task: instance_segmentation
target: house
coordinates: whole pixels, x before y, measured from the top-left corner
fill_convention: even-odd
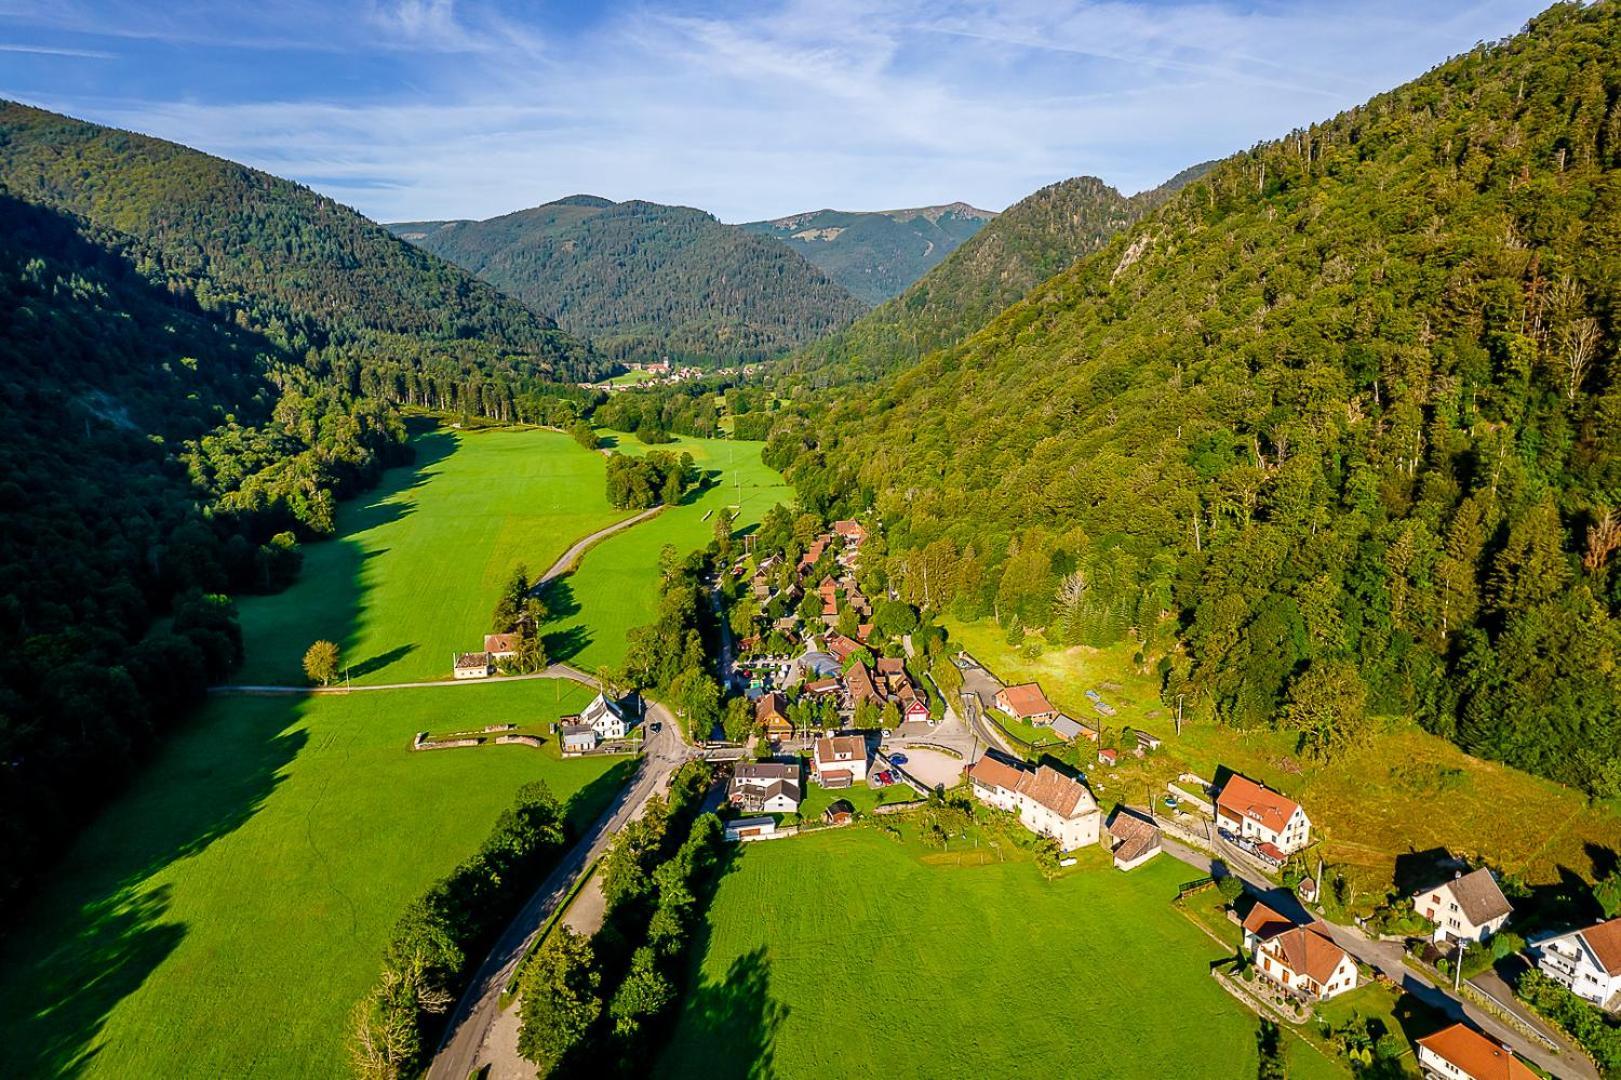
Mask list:
[[[1324,1001],[1356,987],[1358,978],[1355,962],[1316,923],[1283,931],[1258,944],[1255,953],[1255,965],[1262,975],[1286,989],[1295,991],[1317,1001]]]
[[[495,661],[511,658],[516,655],[520,641],[520,634],[513,632],[511,633],[489,634],[484,636],[484,651]]]
[[[726,823],[724,827],[724,839],[728,841],[740,842],[756,839],[770,838],[776,834],[776,820],[768,816],[753,817],[736,819]]]
[[[856,661],[845,674],[846,686],[852,706],[858,706],[864,702],[881,709],[887,698],[875,682],[871,670],[862,662]]]
[[[1413,898],[1415,910],[1435,924],[1434,941],[1465,940],[1481,942],[1498,932],[1511,915],[1512,908],[1489,869],[1481,868],[1418,892]]]
[[[915,723],[928,724],[932,722],[929,707],[926,701],[921,697],[914,696],[907,702],[902,710],[902,723]]]
[[[797,813],[801,799],[800,768],[797,763],[740,763],[735,767],[729,787],[729,800],[750,813]]]
[[[1243,945],[1245,950],[1253,953],[1257,946],[1293,928],[1295,924],[1289,919],[1278,913],[1263,902],[1257,900],[1242,921]]]
[[[628,726],[620,706],[608,701],[600,692],[578,717],[578,722],[590,726],[602,740],[623,739],[627,735]]]
[[[1307,846],[1310,841],[1310,822],[1298,804],[1286,797],[1235,773],[1227,782],[1217,798],[1216,817],[1218,826],[1242,838],[1255,842],[1258,846],[1271,844],[1281,856],[1287,856]]]
[[[994,701],[996,707],[1011,716],[1035,724],[1047,724],[1057,717],[1058,711],[1047,699],[1037,683],[1026,683],[1004,687],[995,694]]]
[[[483,652],[456,654],[453,659],[453,677],[458,680],[484,678],[489,677],[494,671],[494,664],[490,654]]]
[[[594,728],[587,724],[562,724],[559,728],[561,740],[561,749],[564,754],[576,754],[594,750],[600,741]]]
[[[763,729],[766,738],[771,741],[779,741],[793,737],[794,727],[787,713],[787,699],[781,692],[772,691],[762,695],[756,702],[755,711],[756,726]]]
[[[1115,867],[1123,871],[1130,871],[1161,852],[1161,832],[1155,823],[1147,817],[1122,806],[1117,809],[1107,828],[1107,843],[1111,851]]]
[[[868,764],[866,738],[860,735],[842,735],[818,738],[815,745],[813,763],[816,779],[824,787],[832,789],[846,788],[866,780]]]
[[[842,666],[847,659],[863,646],[859,642],[838,633],[829,633],[824,636],[825,651],[830,655]]]
[[[813,568],[820,560],[826,551],[831,539],[829,536],[824,535],[815,539],[807,550],[802,556],[798,564],[798,572],[802,575]]]
[[[1319,885],[1315,878],[1307,877],[1300,881],[1296,888],[1296,893],[1301,900],[1307,903],[1315,903],[1319,895]]]
[[[1053,838],[1066,851],[1099,841],[1101,815],[1095,800],[1084,785],[1047,765],[1033,770],[985,755],[968,770],[973,794],[983,802],[1017,814],[1022,824],[1032,832]]]
[[[1461,1023],[1455,1024],[1417,1040],[1417,1060],[1425,1076],[1447,1080],[1532,1080],[1539,1075],[1514,1055],[1512,1051]]]
[[[1116,766],[1118,759],[1118,752],[1113,748],[1100,748],[1097,753],[1097,759],[1099,763],[1109,767]]]
[[[847,824],[854,818],[854,807],[849,801],[841,799],[835,801],[824,811],[823,818],[828,825],[842,825]]]
[[[841,538],[847,546],[859,547],[867,537],[867,530],[855,520],[847,519],[834,522],[832,528],[834,534]]]
[[[1082,725],[1065,715],[1060,714],[1052,720],[1052,729],[1055,735],[1066,741],[1072,741],[1081,735],[1086,730]]]
[[[838,587],[831,577],[825,577],[818,587],[818,593],[822,603],[821,616],[825,626],[832,627],[837,623],[839,607],[838,598]]]
[[[1537,944],[1538,965],[1544,973],[1579,996],[1612,1012],[1621,1011],[1621,917],[1588,928],[1545,940]]]

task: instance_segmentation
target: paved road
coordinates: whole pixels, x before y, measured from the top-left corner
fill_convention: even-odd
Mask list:
[[[452,1013],[428,1074],[429,1080],[464,1080],[480,1063],[489,1062],[492,1076],[508,1076],[523,1069],[512,1047],[490,1045],[492,1032],[502,1018],[500,999],[524,955],[575,882],[576,878],[601,855],[619,829],[638,815],[652,796],[665,790],[671,773],[689,756],[689,748],[680,739],[675,719],[664,706],[650,701],[644,721],[660,724],[659,735],[649,736],[638,774],[603,815],[588,829],[511,922],[479,968]]]
[[[1337,944],[1356,959],[1389,977],[1398,987],[1453,1020],[1464,1020],[1556,1077],[1572,1080],[1600,1080],[1591,1060],[1563,1039],[1565,1051],[1556,1053],[1478,1007],[1455,996],[1448,987],[1438,985],[1404,963],[1402,943],[1373,940],[1358,928],[1317,919]],[[1312,917],[1284,890],[1240,862],[1228,858],[1226,866],[1283,915],[1299,922]],[[1205,873],[1213,873],[1215,856],[1162,836],[1164,852]]]
[[[536,581],[535,589],[539,589],[549,582],[569,572],[575,563],[591,546],[614,533],[635,525],[660,513],[665,507],[660,504],[631,517],[612,524],[585,537],[575,543]]]
[[[547,679],[565,679],[575,681],[594,688],[598,686],[596,679],[566,664],[556,662],[539,672],[519,675],[493,676],[483,679],[437,680],[353,686],[334,686],[320,687],[272,684],[240,684],[213,686],[207,691],[212,694],[277,695],[343,694],[359,692],[408,689],[483,686],[508,682]]]

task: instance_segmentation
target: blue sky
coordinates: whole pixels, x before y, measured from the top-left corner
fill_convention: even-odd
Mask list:
[[[930,0],[760,0],[740,3],[417,0],[266,0],[255,2],[0,0],[0,95],[165,137],[302,181],[380,220],[489,216],[577,192],[696,205],[732,222],[824,207],[878,209],[960,200],[999,210],[1046,183],[1094,173],[1128,192],[1151,186],[1190,163],[1224,155],[1358,103],[1477,43],[1513,33],[1548,0],[1200,0]]]

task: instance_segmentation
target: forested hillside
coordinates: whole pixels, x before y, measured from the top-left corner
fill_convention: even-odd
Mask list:
[[[1010,207],[899,296],[874,310],[845,330],[807,348],[793,358],[793,367],[811,372],[815,386],[855,378],[870,378],[899,369],[929,352],[963,340],[1040,283],[1106,244],[1114,235],[1165,199],[1194,169],[1158,189],[1129,199],[1096,177],[1078,177],[1045,187]]]
[[[1608,3],[1556,6],[1512,40],[1478,48],[1363,106],[1225,161],[1098,253],[1037,289],[976,335],[882,382],[848,387],[817,424],[779,425],[768,450],[814,507],[847,511],[871,500],[887,521],[891,566],[910,600],[1045,631],[1051,642],[1101,644],[1132,637],[1173,694],[1237,727],[1278,724],[1298,729],[1303,751],[1327,757],[1364,738],[1380,714],[1409,713],[1473,751],[1609,796],[1621,794],[1621,378],[1621,8]],[[970,266],[969,244],[931,277]]]
[[[786,246],[723,224],[700,210],[635,201],[617,203],[591,196],[573,197],[484,221],[410,222],[389,226],[399,235],[463,267],[572,332],[590,338],[599,353],[619,361],[672,360],[729,364],[773,357],[845,325],[864,311],[866,306]]]
[[[771,220],[746,223],[740,228],[785,242],[868,305],[876,305],[899,294],[978,231],[997,214],[960,203],[901,210],[866,212],[819,210]]]
[[[298,574],[301,541],[331,533],[337,499],[371,484],[386,466],[409,460],[401,402],[513,418],[568,420],[592,395],[554,378],[594,375],[600,363],[580,344],[463,272],[390,237],[383,229],[301,187],[178,146],[17,106],[0,107],[0,516],[0,734],[0,912],[6,912],[36,869],[203,691],[237,665],[242,647],[229,594],[280,589]]]

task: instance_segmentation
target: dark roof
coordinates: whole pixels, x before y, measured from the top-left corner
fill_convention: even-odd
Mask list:
[[[1448,889],[1464,914],[1473,925],[1479,926],[1512,913],[1512,907],[1489,870],[1484,867],[1422,891],[1430,892],[1443,888]]]
[[[734,767],[734,779],[771,780],[797,780],[800,772],[799,765],[775,762],[763,762],[759,763],[740,763]]]
[[[561,724],[559,730],[561,735],[565,737],[572,735],[590,734],[595,737],[596,731],[591,725],[583,724]]]

